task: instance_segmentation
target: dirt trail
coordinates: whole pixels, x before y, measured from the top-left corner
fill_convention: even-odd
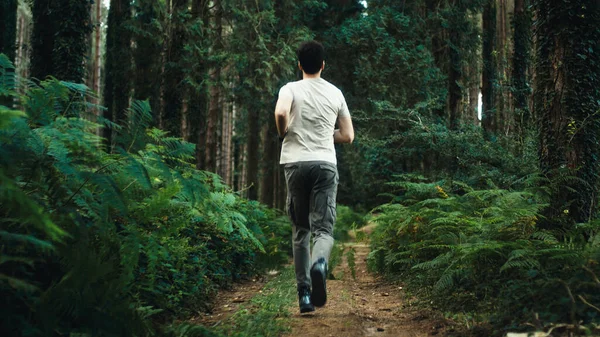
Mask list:
[[[400,337],[443,336],[447,328],[442,320],[429,318],[427,314],[413,311],[405,307],[405,303],[403,291],[400,286],[392,284],[374,276],[367,271],[366,260],[369,250],[368,244],[362,243],[351,243],[346,245],[345,252],[353,247],[355,251],[355,263],[356,279],[353,279],[347,258],[345,253],[341,264],[332,272],[337,279],[327,281],[328,295],[328,302],[326,306],[313,313],[300,315],[296,304],[289,309],[293,313],[292,324],[293,330],[288,336],[318,337],[329,336],[342,336],[346,337],[363,336],[393,336]]]
[[[450,324],[436,315],[409,307],[407,297],[400,284],[393,284],[368,272],[366,262],[370,249],[367,242],[352,242],[344,244],[344,251],[341,263],[334,269],[333,274],[336,279],[327,281],[328,301],[326,306],[308,314],[300,314],[296,300],[290,304],[289,311],[292,315],[291,319],[292,331],[285,336],[319,337],[336,336],[348,337],[367,336],[381,336],[412,337],[457,335]],[[271,275],[261,279],[257,279],[237,285],[232,290],[219,292],[212,313],[199,316],[191,321],[211,327],[219,325],[255,295],[262,293],[261,289],[267,281],[276,275]],[[353,278],[347,255],[350,248],[355,250],[354,258],[356,278]],[[368,236],[374,226],[368,226],[361,230]]]

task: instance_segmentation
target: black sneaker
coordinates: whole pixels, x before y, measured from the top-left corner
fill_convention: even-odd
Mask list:
[[[302,286],[298,286],[298,292],[299,302],[300,312],[303,313],[311,312],[315,311],[314,305],[311,302],[310,289],[308,286],[304,285]]]
[[[318,307],[321,307],[325,305],[327,300],[326,284],[327,270],[327,263],[324,258],[319,258],[313,265],[310,271],[311,278],[312,282],[312,290],[311,299],[313,304]]]

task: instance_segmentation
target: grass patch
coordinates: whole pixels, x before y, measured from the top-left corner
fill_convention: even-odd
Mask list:
[[[345,254],[347,259],[348,265],[350,269],[351,273],[353,279],[356,280],[356,272],[355,251],[354,247],[350,247],[346,254]]]
[[[245,337],[262,337],[279,336],[289,331],[290,327],[289,320],[291,313],[289,312],[290,304],[295,302],[297,295],[295,281],[295,275],[293,266],[284,269],[280,275],[268,283],[263,289],[263,293],[259,293],[254,297],[236,313],[229,318],[220,326],[215,328],[215,332],[222,336]]]
[[[328,264],[328,274],[327,278],[331,280],[336,279],[340,279],[344,277],[341,275],[333,275],[333,271],[342,261],[345,248],[343,244],[335,242],[331,252]]]

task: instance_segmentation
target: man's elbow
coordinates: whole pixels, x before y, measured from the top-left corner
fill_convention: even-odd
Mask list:
[[[342,133],[339,141],[341,143],[345,143],[350,144],[352,143],[354,139],[354,135],[352,134],[344,134]]]
[[[353,132],[349,132],[346,137],[346,142],[350,144],[353,143],[354,137],[354,132],[352,131]]]

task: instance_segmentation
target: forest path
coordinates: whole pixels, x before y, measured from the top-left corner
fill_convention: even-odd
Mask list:
[[[333,336],[353,337],[358,336],[379,336],[416,337],[436,335],[444,336],[446,328],[443,320],[430,318],[428,314],[416,311],[408,307],[402,287],[393,284],[367,271],[366,259],[370,251],[368,243],[364,242],[352,242],[344,244],[344,251],[343,258],[339,265],[334,269],[333,274],[336,279],[327,281],[328,301],[325,307],[316,309],[314,313],[300,314],[296,302],[289,309],[292,313],[292,332],[284,336],[322,337]],[[368,234],[359,236],[367,236],[373,227],[372,225],[361,229]],[[356,278],[352,277],[351,261],[354,260]],[[348,251],[354,249],[354,259],[348,257]]]
[[[219,291],[210,314],[200,315],[192,319],[190,323],[201,324],[211,328],[236,325],[239,321],[234,315],[242,310],[248,309],[252,312],[257,312],[256,299],[266,298],[277,292],[264,286],[271,280],[279,283],[287,294],[281,305],[292,315],[274,313],[273,319],[280,320],[284,326],[291,326],[291,331],[283,336],[324,337],[393,336],[397,337],[456,336],[452,323],[445,320],[437,313],[433,313],[411,307],[410,303],[413,299],[406,294],[400,285],[368,272],[366,262],[370,249],[366,239],[375,226],[370,225],[361,229],[356,233],[349,233],[353,241],[337,244],[344,246],[340,262],[333,270],[334,280],[327,280],[328,301],[325,307],[317,308],[315,312],[306,314],[299,313],[292,269],[285,273],[286,277],[280,277],[275,273],[236,284],[232,289]],[[254,336],[277,336],[271,331],[257,331],[252,332]],[[352,274],[352,264],[354,264],[355,278]],[[354,252],[354,257],[349,257],[349,251]],[[274,301],[281,301],[284,297],[279,297]],[[242,333],[235,336],[246,336]],[[247,318],[252,320],[254,315]]]

